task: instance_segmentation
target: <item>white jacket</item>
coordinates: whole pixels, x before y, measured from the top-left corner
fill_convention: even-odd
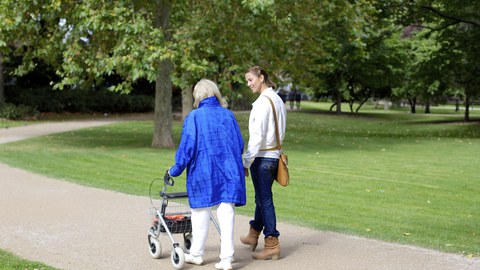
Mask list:
[[[286,118],[286,108],[283,101],[272,88],[265,89],[252,105],[252,108],[249,119],[249,140],[247,150],[244,154],[243,164],[245,168],[250,168],[251,165],[256,157],[260,157],[279,158],[281,150],[262,151],[262,149],[269,149],[277,146],[275,127],[275,125],[272,108],[267,96],[273,101],[275,108],[277,117],[280,140],[280,144],[282,144],[285,136]]]

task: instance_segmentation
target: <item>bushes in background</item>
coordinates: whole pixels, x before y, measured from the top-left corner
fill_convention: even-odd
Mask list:
[[[34,108],[40,112],[53,112],[57,113],[68,112],[91,113],[91,112],[114,113],[149,112],[154,110],[154,97],[147,95],[122,94],[109,91],[107,89],[95,90],[71,89],[67,89],[60,91],[53,90],[49,87],[43,87],[27,89],[21,89],[14,87],[6,89],[6,96],[7,102],[18,106],[22,105],[28,107]]]
[[[15,120],[35,117],[38,113],[39,112],[29,106],[21,105],[16,105],[9,103],[2,103],[4,104],[0,104],[0,118]]]

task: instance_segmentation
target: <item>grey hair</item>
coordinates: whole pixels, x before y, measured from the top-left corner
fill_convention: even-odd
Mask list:
[[[194,101],[193,108],[198,108],[200,102],[204,99],[208,97],[215,96],[222,107],[227,108],[228,106],[227,102],[224,100],[217,86],[213,81],[206,79],[202,79],[195,85],[193,93]]]

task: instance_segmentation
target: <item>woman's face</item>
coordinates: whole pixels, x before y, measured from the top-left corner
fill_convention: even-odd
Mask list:
[[[245,74],[245,78],[247,82],[247,86],[251,89],[253,93],[260,93],[262,88],[263,79],[263,75],[257,76],[254,74],[250,72],[249,72]]]

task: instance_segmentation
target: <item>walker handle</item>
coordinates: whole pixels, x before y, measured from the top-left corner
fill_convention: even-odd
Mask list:
[[[169,186],[173,186],[174,184],[174,179],[170,176],[169,171],[170,170],[166,170],[166,172],[164,176],[164,183]]]

